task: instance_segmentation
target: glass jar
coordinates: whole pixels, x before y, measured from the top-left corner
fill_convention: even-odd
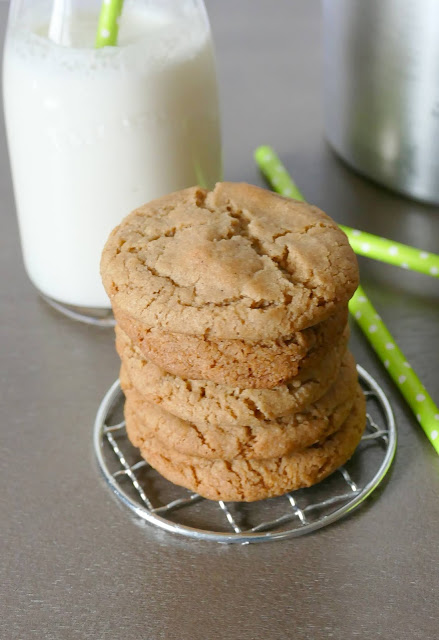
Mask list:
[[[38,290],[56,304],[67,305],[67,309],[105,309],[110,305],[100,280],[99,265],[101,250],[109,233],[133,208],[167,193],[197,184],[211,188],[221,177],[221,153],[216,76],[210,28],[202,0],[125,0],[119,22],[117,46],[95,47],[102,0],[12,0],[4,56],[4,103],[8,142],[24,261],[28,275]]]

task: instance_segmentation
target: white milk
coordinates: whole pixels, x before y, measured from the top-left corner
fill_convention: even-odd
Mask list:
[[[179,15],[135,10],[128,2],[121,22],[118,48],[92,49],[98,15],[80,15],[71,26],[72,48],[58,46],[47,39],[48,26],[34,17],[30,29],[11,28],[6,45],[4,63],[4,95],[7,130],[22,245],[26,269],[35,286],[43,293],[59,302],[86,307],[108,307],[109,303],[100,281],[99,270],[100,253],[110,231],[132,209],[156,197],[198,183],[210,187],[221,178],[220,138],[215,70],[209,29],[205,22],[183,12]]]

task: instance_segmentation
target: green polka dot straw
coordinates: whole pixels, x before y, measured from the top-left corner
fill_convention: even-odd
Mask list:
[[[350,303],[349,308],[365,335],[386,369],[406,400],[433,446],[439,454],[439,410],[406,359],[385,325],[370,302],[361,286],[359,286]]]
[[[116,46],[117,44],[119,25],[119,19],[122,11],[124,0],[103,0],[98,26],[98,29],[96,37],[96,48],[101,48],[107,46]]]
[[[439,410],[415,373],[360,285],[349,304],[349,309],[371,345],[412,410],[415,416],[434,448],[439,454]],[[437,276],[439,263],[439,257],[416,249],[340,225],[347,235],[355,252],[387,262]],[[255,153],[256,162],[274,190],[282,195],[300,200],[304,198],[274,151],[269,146],[258,147]],[[397,262],[401,258],[404,262]],[[358,244],[361,250],[357,250]]]

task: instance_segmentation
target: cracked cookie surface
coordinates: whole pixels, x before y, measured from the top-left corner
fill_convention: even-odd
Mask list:
[[[113,305],[147,327],[155,327],[165,331],[223,339],[274,340],[318,323],[328,317],[351,297],[358,283],[357,261],[345,235],[329,217],[314,206],[285,198],[251,185],[219,182],[211,193],[196,186],[161,198],[134,211],[111,233],[102,254],[101,271],[104,285]]]
[[[159,329],[148,329],[114,307],[114,314],[118,324],[133,341],[146,358],[176,376],[191,379],[209,380],[216,383],[247,388],[272,388],[298,375],[311,351],[321,353],[325,352],[338,342],[347,324],[348,310],[345,305],[323,322],[285,338],[274,341],[262,341],[257,343],[240,340],[215,340],[193,335],[164,332]]]
[[[360,440],[366,424],[365,398],[362,390],[358,388],[356,398],[350,414],[339,430],[332,434],[323,442],[291,455],[262,460],[236,459],[232,461],[220,460],[209,460],[172,451],[157,438],[143,438],[142,430],[135,412],[128,412],[126,425],[128,437],[135,447],[139,447],[142,455],[152,467],[169,480],[212,500],[239,501],[253,501],[281,495],[287,492],[312,485],[322,480],[347,461],[352,455]]]
[[[155,403],[167,411],[183,419],[202,425],[258,425],[277,418],[301,411],[324,395],[342,372],[346,384],[357,376],[352,354],[346,353],[347,335],[318,359],[313,366],[305,367],[298,376],[284,384],[272,389],[245,389],[217,384],[209,381],[191,380],[181,378],[168,373],[145,359],[137,348],[118,326],[116,332],[116,348],[123,363],[121,378],[123,389],[128,383],[135,388],[141,398],[151,403]]]

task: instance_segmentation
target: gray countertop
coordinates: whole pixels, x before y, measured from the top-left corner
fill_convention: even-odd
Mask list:
[[[352,348],[359,362],[381,381],[393,404],[400,431],[396,461],[383,490],[348,518],[309,536],[266,545],[231,547],[185,541],[140,525],[113,497],[98,472],[92,449],[92,427],[98,403],[119,372],[111,330],[98,330],[61,317],[38,298],[26,276],[22,265],[3,130],[0,151],[2,313],[0,322],[2,363],[1,528],[0,637],[6,640],[133,638],[195,640],[215,638],[263,639],[390,638],[408,640],[437,638],[438,589],[439,459],[359,331],[353,326]],[[223,113],[226,178],[264,184],[251,158],[254,147],[265,142],[274,145],[306,195],[339,221],[435,251],[439,234],[439,211],[398,197],[350,172],[328,149],[322,135],[320,19],[318,0],[209,0],[207,4],[216,41]],[[361,260],[362,282],[433,397],[438,399],[439,306],[437,280]],[[0,5],[0,24],[5,27],[5,5]]]

